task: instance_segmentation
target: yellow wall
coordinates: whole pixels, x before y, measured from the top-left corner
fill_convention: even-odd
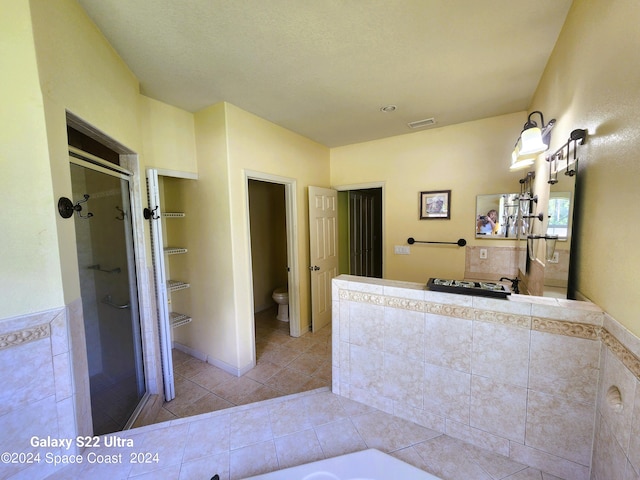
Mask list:
[[[575,128],[586,128],[589,132],[587,143],[579,149],[578,197],[579,207],[578,231],[574,231],[578,244],[575,259],[578,291],[597,304],[637,335],[640,334],[640,298],[637,294],[638,269],[640,265],[640,250],[638,246],[638,206],[640,202],[640,165],[637,148],[640,132],[639,114],[640,108],[640,58],[637,53],[640,42],[640,3],[635,1],[575,0],[536,93],[531,110],[542,110],[547,118],[557,117],[558,122],[553,131],[551,151],[555,151]],[[547,176],[545,161],[539,159],[537,167],[540,176]]]
[[[45,211],[56,218],[58,240],[65,304],[77,298],[80,294],[75,247],[75,232],[73,221],[59,217],[52,207],[53,201],[61,196],[71,196],[66,129],[66,109],[73,113],[134,151],[141,152],[138,109],[139,94],[138,82],[78,4],[72,0],[61,0],[54,2],[46,0],[31,0],[33,29],[37,53],[38,71],[44,102],[44,109],[54,197]]]
[[[245,368],[252,363],[253,323],[249,223],[247,204],[248,194],[245,173],[248,170],[297,180],[297,215],[301,319],[303,326],[309,323],[308,239],[308,217],[307,185],[327,186],[329,182],[328,165],[329,149],[229,104],[221,103],[195,113],[198,176],[198,182],[184,181],[186,206],[189,216],[195,216],[200,220],[191,226],[193,239],[189,250],[192,309],[193,322],[174,331],[176,341],[206,354],[234,368]]]
[[[465,249],[454,246],[413,244],[410,255],[397,255],[393,254],[395,245],[406,245],[409,237],[425,241],[456,241],[460,238],[466,239],[469,244],[504,246],[514,244],[509,240],[497,240],[475,239],[476,195],[484,194],[519,192],[521,172],[509,172],[508,165],[513,144],[526,118],[524,112],[497,117],[337,148],[331,149],[331,185],[336,186],[384,181],[384,277],[390,279],[425,282],[432,276],[463,279],[465,267]],[[451,220],[419,220],[419,195],[421,191],[446,190],[451,190]]]
[[[145,166],[161,169],[172,170],[185,173],[197,173],[195,134],[194,118],[193,114],[142,95],[140,95],[140,117]]]
[[[6,200],[0,215],[3,234],[3,250],[0,256],[0,318],[46,310],[62,304],[62,284],[56,234],[55,211],[41,91],[38,82],[35,47],[28,1],[0,0],[0,30],[2,38],[0,42],[0,70],[3,78],[0,92],[0,188]]]
[[[253,314],[251,310],[250,253],[247,207],[247,190],[245,178],[245,170],[256,171],[296,179],[296,186],[298,249],[299,286],[289,286],[290,290],[298,287],[300,298],[300,321],[303,328],[310,323],[310,281],[308,269],[309,259],[308,185],[329,187],[329,152],[328,148],[231,105],[227,105],[228,118],[232,228],[236,302],[240,327],[240,338],[249,340],[253,324]],[[248,356],[252,347],[249,342],[243,342],[239,354]]]

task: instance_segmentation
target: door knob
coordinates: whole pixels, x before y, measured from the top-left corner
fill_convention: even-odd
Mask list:
[[[320,270],[320,267],[316,266],[310,266],[308,267],[310,271],[316,271]]]

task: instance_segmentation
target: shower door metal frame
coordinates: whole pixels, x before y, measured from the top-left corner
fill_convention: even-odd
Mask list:
[[[140,290],[139,279],[137,273],[139,266],[136,260],[136,251],[134,231],[136,227],[133,216],[133,210],[135,203],[133,184],[134,174],[127,169],[69,145],[69,162],[78,166],[115,177],[127,181],[127,188],[122,190],[123,199],[127,194],[129,207],[129,228],[125,228],[126,256],[127,256],[130,305],[131,313],[136,312],[138,319],[138,328],[133,328],[133,339],[135,362],[136,378],[138,389],[142,394],[137,406],[124,427],[124,431],[132,426],[150,395],[148,387],[145,369],[144,344],[142,336],[143,313],[140,308],[139,300]]]

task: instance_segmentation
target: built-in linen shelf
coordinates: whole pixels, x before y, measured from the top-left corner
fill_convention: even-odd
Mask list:
[[[168,280],[167,283],[167,288],[169,292],[172,292],[189,288],[191,284],[182,281],[174,280]]]
[[[182,326],[191,322],[192,318],[188,315],[175,312],[170,312],[170,323],[172,328],[176,328],[177,327]]]
[[[185,217],[185,213],[181,212],[163,212],[162,215],[163,217],[170,218],[181,218]]]
[[[186,248],[178,247],[168,247],[164,248],[164,253],[170,255],[187,253],[187,249]]]

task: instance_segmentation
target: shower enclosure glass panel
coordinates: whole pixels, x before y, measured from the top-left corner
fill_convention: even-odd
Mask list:
[[[145,383],[142,359],[142,352],[133,245],[128,176],[75,158],[70,156],[73,197],[73,203],[80,202],[82,209],[74,214],[76,233],[76,238],[90,383],[93,428],[96,435],[122,430],[128,423],[145,393]]]

